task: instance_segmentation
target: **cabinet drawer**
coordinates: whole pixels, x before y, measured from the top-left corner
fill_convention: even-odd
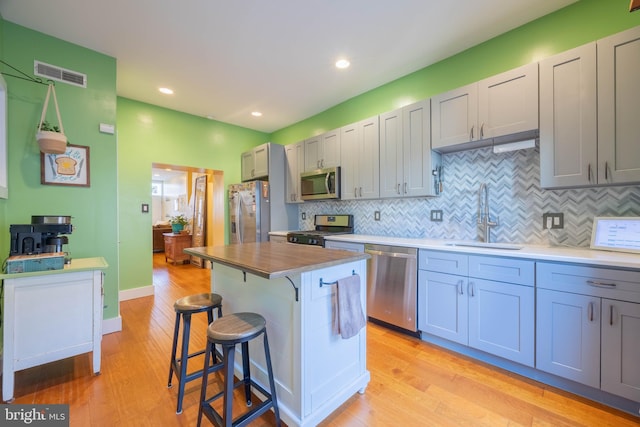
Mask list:
[[[529,286],[533,286],[535,281],[535,265],[534,261],[498,257],[480,256],[469,256],[469,276],[472,277],[485,279]]]
[[[424,270],[451,274],[467,276],[468,272],[468,255],[455,253],[444,252],[425,250],[420,249],[419,252],[419,262],[418,267],[420,270]]]
[[[560,264],[539,262],[536,267],[537,287],[541,288],[621,300],[632,302],[640,302],[640,271],[633,271],[568,264]]]

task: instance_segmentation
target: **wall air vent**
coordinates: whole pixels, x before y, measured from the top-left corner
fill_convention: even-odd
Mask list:
[[[85,88],[87,83],[87,76],[84,74],[41,62],[36,60],[34,63],[34,74],[37,76],[52,80],[58,81]]]

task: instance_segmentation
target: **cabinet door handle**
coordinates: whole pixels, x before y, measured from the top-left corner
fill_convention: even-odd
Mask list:
[[[354,197],[358,198],[356,197],[358,197],[358,193],[357,189],[358,191],[357,187],[354,187]]]
[[[473,282],[469,282],[468,287],[468,294],[472,297],[476,296],[475,295],[474,290],[474,286]]]
[[[362,187],[360,187],[359,193],[359,197],[362,197]]]
[[[613,325],[614,309],[612,303],[609,307],[609,323],[611,327]]]
[[[399,196],[400,192],[400,183],[398,183],[397,186],[397,193]]]
[[[405,181],[404,186],[404,194],[407,194],[407,184]]]
[[[594,304],[593,302],[589,302],[588,309],[588,320],[591,322],[595,321],[594,320]]]
[[[460,295],[461,295],[465,294],[463,292],[463,280],[460,280],[458,283],[458,291]]]
[[[605,161],[605,167],[604,165],[605,171],[605,180],[606,180],[610,179],[608,177],[608,163],[609,162]]]
[[[480,133],[480,139],[483,139],[484,137],[484,132],[483,130],[484,126],[484,122],[481,126]]]
[[[475,125],[472,125],[470,132],[470,140],[473,140],[474,138],[474,129]]]
[[[589,162],[588,167],[588,182],[591,182],[591,165]]]
[[[612,288],[616,288],[616,283],[609,283],[598,281],[590,280],[585,281],[590,285],[596,287]]]

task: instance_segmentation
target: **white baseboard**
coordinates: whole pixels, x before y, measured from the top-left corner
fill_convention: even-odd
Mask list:
[[[119,300],[120,302],[133,299],[154,295],[154,285],[149,285],[151,286],[146,286],[125,290],[119,292]]]
[[[102,325],[102,333],[103,335],[115,332],[119,332],[122,331],[122,320],[121,316],[117,316],[116,318],[104,319]]]

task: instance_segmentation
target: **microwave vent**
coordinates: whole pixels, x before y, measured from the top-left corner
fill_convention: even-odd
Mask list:
[[[81,73],[38,61],[34,61],[34,75],[48,79],[66,83],[79,87],[86,88],[87,80],[86,74]]]

